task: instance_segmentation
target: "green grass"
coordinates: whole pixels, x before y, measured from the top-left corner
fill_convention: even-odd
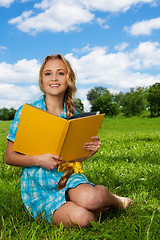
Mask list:
[[[7,142],[6,138],[9,128],[10,122],[0,122],[0,229],[0,239],[39,239],[43,240],[52,239],[97,239],[110,239],[114,240],[125,239],[137,239],[156,240],[160,239],[160,232],[159,228],[160,224],[160,136],[160,118],[126,118],[105,118],[99,133],[102,142],[102,146],[98,153],[90,159],[83,163],[83,167],[85,174],[92,183],[105,185],[113,193],[123,196],[127,196],[133,199],[134,204],[126,210],[116,211],[112,210],[102,216],[97,222],[93,222],[91,228],[84,229],[74,228],[66,228],[62,226],[51,225],[47,222],[38,219],[34,220],[23,211],[23,206],[20,195],[20,183],[21,169],[16,167],[8,166],[4,163],[4,155]]]

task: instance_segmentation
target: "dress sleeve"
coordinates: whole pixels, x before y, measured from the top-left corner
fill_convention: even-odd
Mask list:
[[[14,142],[14,141],[16,134],[20,118],[22,109],[23,106],[21,106],[17,111],[15,115],[14,119],[11,124],[10,126],[10,130],[7,136],[7,139],[13,142]]]

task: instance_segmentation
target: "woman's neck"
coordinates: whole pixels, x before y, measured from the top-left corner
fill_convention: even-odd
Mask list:
[[[48,95],[46,95],[45,98],[45,100],[47,111],[51,113],[59,116],[62,111],[63,111],[64,105],[63,99],[62,97],[60,98],[56,96]]]

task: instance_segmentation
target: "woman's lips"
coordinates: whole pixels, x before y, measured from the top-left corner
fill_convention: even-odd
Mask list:
[[[51,88],[55,88],[60,86],[60,84],[51,84],[49,85]]]

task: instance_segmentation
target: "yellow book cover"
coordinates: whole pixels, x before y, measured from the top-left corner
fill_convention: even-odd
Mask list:
[[[85,150],[83,146],[87,142],[92,142],[91,137],[97,135],[104,116],[104,114],[86,116],[86,114],[82,115],[76,115],[79,117],[74,116],[73,119],[67,120],[47,112],[43,110],[28,104],[24,104],[22,110],[21,116],[16,135],[13,147],[13,150],[27,155],[37,155],[41,154],[50,153],[60,156],[63,160],[68,161],[74,160],[88,155],[89,151]]]

